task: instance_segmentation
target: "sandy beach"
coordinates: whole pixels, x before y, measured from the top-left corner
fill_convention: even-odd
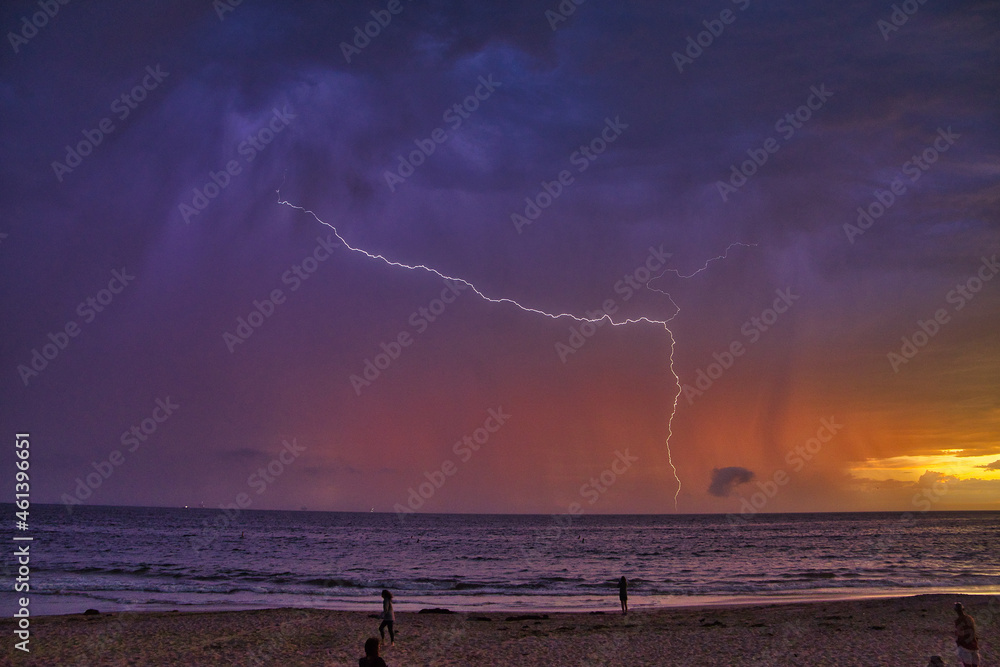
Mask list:
[[[1000,625],[1000,600],[997,596],[923,595],[905,598],[730,607],[687,608],[649,611],[635,610],[624,616],[610,607],[606,613],[562,613],[536,614],[488,613],[422,614],[397,612],[397,645],[384,648],[383,656],[390,667],[437,665],[838,665],[926,665],[931,655],[942,655],[946,665],[955,665],[952,602],[961,600],[979,624],[984,665],[995,664],[997,630]],[[13,649],[11,618],[0,622],[6,637],[3,664],[44,666],[155,665],[357,665],[365,638],[377,635],[378,620],[367,613],[300,609],[197,613],[155,612],[39,617],[32,619],[31,655]]]

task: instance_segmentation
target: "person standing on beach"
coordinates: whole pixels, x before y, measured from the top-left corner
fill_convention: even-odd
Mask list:
[[[627,591],[627,580],[624,575],[620,577],[618,584],[619,590],[619,596],[623,615],[627,613],[628,609],[627,598],[628,598]]]
[[[383,590],[381,594],[383,599],[383,611],[381,616],[382,622],[379,627],[380,636],[384,644],[384,629],[388,627],[391,645],[394,645],[394,612],[392,602],[392,596],[391,592],[387,590]]]
[[[955,632],[958,657],[965,667],[979,666],[978,640],[974,618],[966,613],[961,603],[955,603],[954,608],[957,614],[955,622]]]

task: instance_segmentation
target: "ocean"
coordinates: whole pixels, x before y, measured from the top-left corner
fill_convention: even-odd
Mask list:
[[[393,590],[397,611],[443,606],[458,611],[578,611],[617,608],[617,577],[628,577],[630,608],[939,593],[1000,593],[1000,512],[851,513],[756,515],[743,522],[724,515],[458,515],[355,513],[295,511],[242,511],[238,516],[208,509],[77,506],[70,515],[62,505],[32,505],[30,598],[33,615],[81,612],[85,610],[185,610],[302,607],[380,611],[380,590]],[[0,564],[8,582],[14,577],[10,558]]]

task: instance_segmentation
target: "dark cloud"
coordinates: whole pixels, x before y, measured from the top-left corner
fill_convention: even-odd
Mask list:
[[[1000,470],[1000,459],[985,465],[979,466],[978,467],[988,470]]]
[[[747,483],[753,480],[756,475],[748,469],[737,466],[718,468],[713,469],[710,484],[708,488],[708,493],[717,497],[726,497],[732,494],[736,486]]]

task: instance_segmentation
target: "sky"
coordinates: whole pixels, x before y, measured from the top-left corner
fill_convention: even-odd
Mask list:
[[[6,436],[30,434],[32,501],[51,503],[405,512],[684,513],[1000,509],[1000,98],[999,2],[628,2],[172,2],[4,3],[0,65],[0,302],[2,306],[0,409]],[[10,446],[1,467],[12,480],[16,458]]]

